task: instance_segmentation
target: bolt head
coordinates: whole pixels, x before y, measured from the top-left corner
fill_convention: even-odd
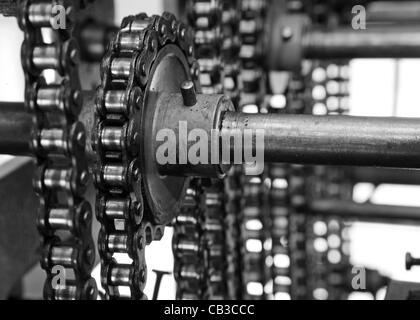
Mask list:
[[[184,90],[190,90],[194,89],[194,83],[191,81],[184,81],[181,86],[181,89]]]
[[[283,28],[282,33],[282,37],[284,41],[289,41],[293,36],[293,32],[292,28],[291,28],[287,26]]]

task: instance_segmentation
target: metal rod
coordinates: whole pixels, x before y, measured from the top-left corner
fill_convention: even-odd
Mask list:
[[[222,135],[231,135],[232,129],[264,129],[264,162],[277,162],[303,164],[369,166],[405,168],[420,168],[420,119],[410,118],[381,118],[338,116],[328,116],[248,114],[243,113],[227,112],[222,122]],[[29,143],[30,139],[31,118],[23,109],[23,104],[0,103],[0,154],[25,155],[30,155]],[[87,130],[87,136],[90,137],[93,126],[93,113],[94,93],[85,93],[84,105],[81,118]],[[92,157],[93,153],[88,141],[87,153]],[[232,154],[237,146],[233,144],[230,146]]]
[[[222,127],[222,135],[232,135],[232,129],[264,129],[264,157],[266,162],[278,162],[302,164],[344,165],[413,168],[420,168],[420,119],[406,118],[386,118],[335,116],[326,116],[254,114],[227,112],[223,120]],[[230,144],[231,152],[234,153],[235,145]]]
[[[337,6],[337,11],[342,12],[342,25],[350,25],[355,16],[355,14],[351,12],[354,5],[362,5],[366,7],[366,21],[368,28],[376,24],[381,23],[404,24],[418,24],[420,21],[420,4],[416,1],[405,1],[401,0],[397,1],[375,1],[368,3],[369,1],[363,2],[359,0],[352,2],[346,0],[344,5]]]
[[[420,185],[420,170],[414,170],[387,168],[377,168],[359,167],[355,167],[351,172],[352,181],[356,182],[361,182],[372,183],[376,185],[383,184],[415,185]]]
[[[26,155],[30,155],[30,134],[32,125],[30,116],[25,112],[23,103],[7,102],[0,102],[0,146],[1,154],[9,154],[19,156]]]
[[[384,205],[365,203],[356,203],[352,201],[344,200],[320,199],[310,202],[308,210],[312,213],[310,214],[326,216],[334,216],[347,218],[351,220],[375,222],[394,222],[407,223],[420,222],[420,207],[416,207]]]
[[[420,26],[411,26],[385,25],[383,26],[371,26],[365,30],[354,30],[351,28],[339,28],[332,30],[310,30],[305,33],[302,40],[303,52],[304,58],[311,59],[341,59],[364,58],[416,58],[420,57]]]
[[[416,1],[398,1],[386,2],[382,0],[377,2],[376,1],[369,4],[367,8],[367,19],[368,23],[383,22],[390,22],[407,23],[420,22],[420,4]]]
[[[0,154],[7,154],[17,156],[33,156],[30,146],[32,125],[31,115],[25,110],[23,102],[0,102]],[[91,144],[91,131],[94,126],[94,108],[96,95],[94,91],[83,91],[83,107],[78,120],[84,124],[86,131],[86,150],[88,158],[92,162],[95,157]]]

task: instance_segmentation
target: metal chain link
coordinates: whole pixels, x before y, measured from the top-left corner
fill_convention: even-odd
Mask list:
[[[225,215],[224,208],[223,181],[218,181],[209,186],[204,188],[203,198],[204,202],[203,205],[205,221],[204,222],[204,241],[207,260],[205,265],[207,278],[205,283],[207,290],[207,298],[214,300],[220,300],[227,299],[227,282],[226,273],[227,265],[225,239],[226,234],[224,222]]]
[[[19,2],[18,19],[19,26],[24,32],[24,41],[22,47],[22,63],[25,74],[25,107],[32,114],[33,126],[31,147],[36,157],[37,168],[34,178],[34,188],[40,199],[40,206],[38,210],[38,228],[42,238],[42,251],[41,266],[47,273],[44,289],[44,298],[49,299],[96,299],[97,293],[96,283],[90,275],[94,265],[95,253],[94,243],[91,234],[92,212],[89,202],[83,198],[89,179],[89,175],[85,151],[86,136],[84,126],[77,120],[82,107],[82,95],[77,71],[78,55],[78,47],[72,36],[72,29],[81,1],[36,1],[24,0]],[[53,23],[53,9],[55,5],[62,5],[66,10],[66,29],[56,29]],[[65,270],[65,283],[53,284],[53,278],[62,266]],[[53,79],[48,79],[47,70],[53,70]]]
[[[242,279],[242,290],[244,299],[266,299],[265,288],[269,278],[266,260],[265,244],[267,239],[267,208],[264,204],[266,203],[264,196],[266,189],[263,176],[253,177],[243,175],[241,179],[242,191],[241,211],[239,216],[240,232]],[[239,86],[240,93],[239,102],[239,110],[246,113],[262,112],[264,105],[266,89],[266,77],[263,67],[263,35],[265,24],[265,18],[267,2],[263,0],[242,0],[240,4],[240,24],[239,28],[240,40],[240,46],[239,55],[240,63]]]
[[[221,188],[220,193],[223,193],[225,218],[224,220],[225,232],[226,287],[228,299],[239,299],[242,295],[241,262],[240,233],[239,216],[241,208],[241,177],[242,170],[241,166],[234,166],[228,173]],[[241,66],[239,61],[240,41],[239,29],[240,25],[240,10],[241,0],[232,1],[228,0],[223,0],[223,6],[222,23],[224,40],[222,50],[222,58],[224,65],[224,78],[223,82],[224,94],[229,96],[233,103],[236,110],[239,110],[239,75]]]
[[[262,34],[264,23],[265,1],[228,1],[198,0],[189,2],[189,19],[196,32],[195,37],[196,50],[201,73],[200,80],[204,93],[225,93],[238,105],[245,109],[251,105],[258,108],[264,100],[264,89],[265,79],[262,67]],[[240,203],[240,196],[245,189],[251,199],[255,199],[251,194],[255,187],[255,179],[251,183],[247,178],[243,187],[241,185],[243,181],[238,172],[242,172],[241,168],[234,168],[227,178],[224,184],[215,184],[211,187],[205,188],[203,194],[205,207],[203,207],[204,225],[203,236],[205,255],[198,255],[207,257],[206,271],[207,275],[203,285],[207,287],[207,297],[211,299],[232,298],[242,298],[243,285],[247,286],[250,281],[258,272],[252,266],[259,265],[265,270],[265,253],[261,251],[256,265],[251,259],[256,256],[248,251],[246,245],[239,246],[239,242],[253,240],[254,233],[243,227],[249,217],[238,219],[239,214],[251,211],[245,208],[248,204]],[[266,237],[257,236],[262,248]],[[240,277],[240,270],[245,262],[247,269]],[[240,238],[241,231],[252,238]],[[245,260],[239,258],[243,252],[247,256]],[[265,277],[259,284],[264,287]],[[262,179],[258,188],[263,188]],[[203,239],[196,239],[200,244]],[[243,283],[243,276],[248,280]],[[256,199],[262,194],[258,192]],[[200,229],[195,231],[200,235]],[[260,231],[265,234],[263,227]],[[198,201],[195,206],[199,208]]]
[[[154,240],[160,240],[163,235],[163,226],[154,225],[148,220],[151,215],[150,210],[144,201],[138,146],[140,142],[141,110],[145,89],[148,83],[151,70],[158,54],[166,45],[174,44],[180,47],[188,59],[193,77],[197,76],[197,66],[193,57],[192,34],[188,28],[169,13],[162,13],[164,15],[147,17],[146,13],[128,17],[123,20],[120,30],[111,43],[102,63],[101,70],[102,83],[98,89],[96,111],[96,128],[92,145],[98,156],[95,170],[95,179],[97,188],[96,215],[101,224],[98,244],[101,261],[101,281],[107,297],[111,299],[123,298],[134,299],[145,299],[144,291],[147,270],[144,254],[145,246]],[[131,259],[132,263],[121,263],[116,258],[116,254],[125,254]]]
[[[348,228],[340,218],[330,217],[328,219],[316,217],[311,221],[312,230],[307,231],[310,236],[308,252],[309,262],[313,271],[309,285],[314,294],[312,298],[347,299],[349,292],[348,276],[350,271]],[[349,70],[348,61],[338,61],[326,63],[316,62],[311,75],[312,89],[314,97],[313,112],[318,115],[339,115],[348,114],[349,108]],[[349,171],[343,168],[316,167],[312,179],[312,192],[311,197],[352,200],[352,185],[349,175]],[[322,242],[325,246],[319,246]],[[317,243],[318,247],[313,246]]]
[[[307,299],[308,295],[307,284],[308,273],[307,264],[307,254],[306,250],[307,242],[307,228],[308,222],[306,210],[307,198],[306,199],[307,187],[307,179],[311,171],[310,167],[298,165],[291,165],[288,171],[289,210],[288,242],[290,258],[290,270],[291,288],[290,293],[291,299],[296,300]],[[305,69],[301,74],[293,74],[290,80],[287,95],[287,113],[296,114],[301,114],[308,113],[308,108],[306,100]]]
[[[177,285],[176,298],[179,300],[198,300],[205,299],[206,295],[204,283],[206,277],[205,256],[203,237],[204,211],[201,206],[202,191],[201,181],[195,178],[188,188],[184,197],[180,212],[175,220],[174,225],[173,248],[175,264],[174,265],[174,274]]]
[[[207,232],[210,222],[205,210],[206,198],[201,179],[196,179],[192,181],[184,200],[184,204],[181,210],[181,216],[175,220],[174,227],[173,245],[175,278],[177,282],[177,293],[176,298],[180,300],[189,299],[208,299],[212,294],[210,284],[210,274],[217,270],[209,270],[209,249],[214,243],[210,244],[209,241],[219,241],[220,237],[211,238],[211,233]],[[189,0],[187,4],[187,17],[190,25],[194,30],[194,46],[200,73],[199,80],[203,94],[209,94],[222,93],[222,69],[220,57],[221,51],[221,34],[222,8],[219,0]],[[194,250],[193,259],[184,250]]]
[[[271,242],[271,253],[270,251],[271,263],[272,298],[276,300],[289,300],[291,296],[290,259],[290,249],[288,245],[290,212],[289,203],[289,184],[288,180],[289,166],[281,164],[268,164],[268,176],[270,183],[268,197],[269,216],[270,218],[269,230]],[[277,112],[275,111],[269,109],[269,112]]]
[[[233,243],[226,241],[232,238],[228,236],[234,227],[231,212],[228,217],[225,212],[224,185],[218,182],[214,182],[200,189],[200,197],[195,199],[195,207],[189,201],[186,210],[202,218],[203,225],[196,224],[195,229],[191,229],[189,234],[180,234],[184,229],[179,218],[175,227],[175,239],[188,237],[190,242],[195,242],[194,247],[201,250],[197,255],[198,259],[187,262],[182,257],[182,246],[174,246],[175,260],[175,268],[189,264],[188,268],[201,276],[201,295],[194,295],[194,298],[222,299],[236,297],[237,287],[236,281],[231,281],[227,284],[227,273],[232,274],[237,272],[236,258],[230,259],[230,254],[238,250]],[[203,93],[211,94],[224,93],[231,97],[233,101],[237,101],[237,81],[238,67],[236,59],[238,48],[238,39],[236,35],[238,27],[237,6],[236,1],[195,0],[188,2],[188,21],[195,31],[195,41],[196,54],[200,68],[200,81]],[[185,298],[184,292],[189,290],[188,285],[191,280],[178,276],[178,289],[177,299]],[[225,225],[225,218],[231,222],[226,229]],[[190,287],[195,289],[195,281]],[[198,190],[192,186],[191,190]]]

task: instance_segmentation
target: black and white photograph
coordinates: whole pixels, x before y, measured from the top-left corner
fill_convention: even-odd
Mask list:
[[[420,1],[399,0],[0,0],[0,301],[45,301],[44,310],[56,300],[104,300],[103,306],[114,300],[138,300],[137,309],[150,307],[149,314],[161,318],[185,319],[228,316],[254,318],[272,309],[272,318],[287,303],[279,300],[420,300]]]

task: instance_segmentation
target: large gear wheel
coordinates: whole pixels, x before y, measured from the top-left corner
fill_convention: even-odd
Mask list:
[[[118,33],[111,43],[102,63],[101,72],[102,81],[97,94],[96,127],[92,145],[98,154],[95,176],[97,192],[96,214],[102,226],[98,241],[101,260],[101,281],[108,298],[125,298],[142,299],[146,278],[146,265],[144,255],[145,245],[162,237],[163,233],[162,225],[168,224],[179,210],[180,200],[188,182],[187,178],[162,177],[157,171],[156,167],[146,155],[155,154],[151,136],[157,98],[161,92],[178,92],[183,82],[197,78],[197,67],[193,58],[192,35],[190,30],[167,12],[160,16],[149,16],[142,14],[125,18]],[[133,263],[119,263],[114,257],[116,253],[129,255]],[[121,287],[130,289],[124,291]]]

